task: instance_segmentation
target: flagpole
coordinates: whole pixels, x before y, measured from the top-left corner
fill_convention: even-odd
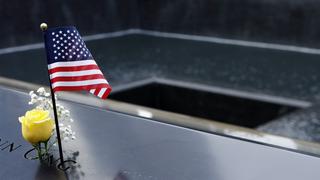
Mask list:
[[[59,151],[60,161],[63,168],[64,166],[64,159],[63,155],[61,139],[60,134],[58,118],[56,104],[55,95],[53,90],[51,81],[50,78],[49,71],[48,69],[48,74],[50,87],[52,102],[54,115],[56,131],[58,143]],[[45,31],[46,31],[48,26],[47,25],[46,23],[41,23],[40,28],[43,32],[45,37]],[[45,44],[45,48],[47,48],[46,46],[46,42]]]

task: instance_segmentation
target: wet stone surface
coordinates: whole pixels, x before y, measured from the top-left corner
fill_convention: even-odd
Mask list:
[[[227,88],[249,92],[273,95],[307,101],[317,104],[320,100],[320,56],[316,55],[275,50],[201,42],[156,37],[141,35],[131,35],[122,37],[91,41],[87,42],[88,47],[112,86],[114,87],[136,81],[153,77],[163,78]],[[30,51],[0,55],[0,76],[12,78],[34,83],[47,84],[46,60],[43,48]],[[318,105],[309,109],[297,112],[260,127],[260,130],[295,138],[306,140],[319,141],[319,134],[317,131],[317,123],[320,123],[319,118],[314,118],[320,111]]]

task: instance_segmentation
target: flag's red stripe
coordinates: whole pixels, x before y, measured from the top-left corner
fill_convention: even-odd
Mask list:
[[[100,92],[101,88],[96,88],[95,93],[94,91],[94,95],[98,96],[98,95]]]
[[[79,66],[63,67],[59,67],[53,68],[49,70],[49,74],[51,74],[57,72],[65,72],[76,71],[89,70],[98,69],[100,68],[96,65],[82,65],[84,66]]]
[[[103,99],[107,99],[107,98],[110,93],[112,89],[110,88],[108,88],[105,92],[101,98]]]
[[[103,93],[101,97],[102,99],[106,99],[110,93],[112,89],[110,85],[106,83],[103,83],[99,84],[88,85],[78,86],[58,86],[53,89],[54,92],[61,91],[79,91],[83,90],[88,91],[95,89],[94,95],[98,96],[102,88],[107,88],[105,92]],[[77,81],[93,80],[98,79],[105,79],[105,77],[101,74],[89,74],[91,75],[87,75],[77,76],[78,75],[72,76],[67,76],[69,77],[63,76],[56,77],[52,79],[51,78],[51,83],[66,81],[68,82]],[[72,72],[88,70],[100,70],[98,66],[93,64],[91,65],[70,66],[68,67],[56,67],[49,70],[49,73],[52,74],[58,72]]]
[[[50,82],[54,83],[60,81],[77,81],[88,80],[101,79],[105,79],[103,75],[101,74],[93,74],[91,75],[78,76],[68,77],[56,77],[50,80],[52,81]]]
[[[108,84],[103,83],[103,84],[88,85],[80,86],[58,86],[54,88],[53,87],[54,92],[61,91],[79,91],[83,90],[90,91],[91,89],[106,88],[111,89],[111,86]]]

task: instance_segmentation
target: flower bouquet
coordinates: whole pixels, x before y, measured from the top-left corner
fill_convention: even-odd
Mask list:
[[[19,117],[19,121],[21,124],[22,135],[24,139],[30,143],[34,147],[37,152],[37,156],[33,159],[39,159],[41,163],[48,163],[50,155],[52,155],[55,147],[57,143],[57,138],[55,128],[55,123],[52,117],[52,105],[50,97],[50,93],[47,93],[45,89],[41,86],[36,92],[32,91],[29,93],[30,97],[29,105],[37,106],[35,108],[26,112],[24,116]],[[59,126],[61,138],[63,141],[67,141],[76,139],[75,133],[72,129],[71,124],[73,120],[70,115],[70,111],[63,106],[57,103],[57,109],[58,117],[60,121]]]

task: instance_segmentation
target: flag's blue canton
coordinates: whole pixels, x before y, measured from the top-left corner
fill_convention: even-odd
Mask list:
[[[78,32],[75,27],[62,27],[60,28],[56,28],[48,29],[45,35],[46,47],[47,48],[48,64],[61,61],[71,61],[86,60],[93,59],[93,58],[90,52],[87,48],[79,33]]]

